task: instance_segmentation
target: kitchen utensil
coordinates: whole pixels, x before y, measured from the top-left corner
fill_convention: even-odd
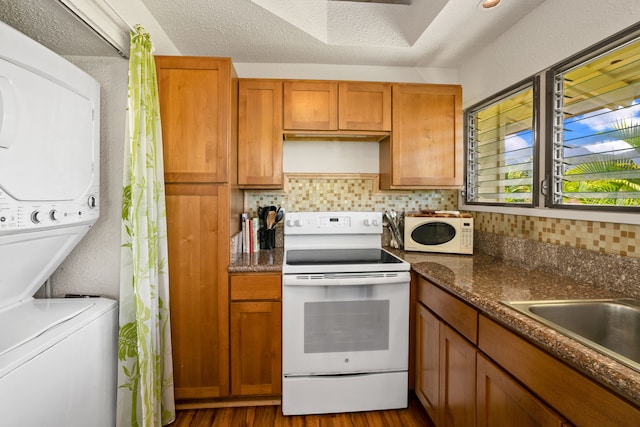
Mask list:
[[[391,210],[386,211],[384,215],[388,221],[392,239],[391,243],[393,247],[402,249],[404,246],[403,239],[399,224],[397,213],[393,209],[389,209]]]
[[[275,225],[276,215],[276,211],[269,211],[266,219],[267,229],[272,229]]]
[[[283,208],[278,208],[276,215],[275,221],[276,223],[280,222],[283,218],[285,213],[285,209]]]

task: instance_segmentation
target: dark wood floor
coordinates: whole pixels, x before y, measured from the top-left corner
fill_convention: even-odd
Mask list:
[[[411,398],[408,409],[319,415],[291,416],[282,416],[281,406],[265,406],[231,407],[208,409],[177,410],[176,421],[169,426],[174,427],[396,427],[434,427],[416,398]]]

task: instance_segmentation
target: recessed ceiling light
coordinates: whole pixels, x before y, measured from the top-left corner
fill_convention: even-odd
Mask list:
[[[494,8],[500,4],[501,0],[481,0],[478,5],[478,8],[482,10],[489,10],[493,8]]]

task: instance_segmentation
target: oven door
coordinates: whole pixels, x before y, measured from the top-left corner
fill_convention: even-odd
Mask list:
[[[289,275],[283,276],[283,336],[283,376],[332,375],[369,372],[405,371],[408,367],[409,272],[383,272],[379,273],[360,273]]]

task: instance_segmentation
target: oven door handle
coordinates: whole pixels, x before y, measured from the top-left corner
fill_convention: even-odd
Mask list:
[[[354,273],[316,274],[309,274],[287,275],[283,275],[283,286],[364,286],[386,284],[404,284],[410,282],[410,272],[396,272],[394,273],[382,273],[378,274],[372,273]]]

